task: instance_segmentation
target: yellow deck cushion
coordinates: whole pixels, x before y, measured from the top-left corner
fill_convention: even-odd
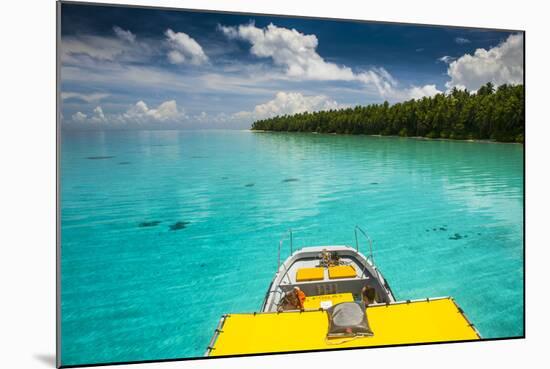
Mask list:
[[[332,279],[348,278],[352,278],[356,277],[357,273],[354,267],[350,265],[340,265],[342,266],[337,266],[329,267],[329,278]]]
[[[307,296],[304,302],[304,309],[308,310],[309,309],[318,309],[321,307],[321,303],[324,302],[326,303],[330,301],[331,306],[344,302],[349,302],[354,301],[352,293],[342,293],[340,294],[336,294],[313,296]]]
[[[300,282],[309,281],[323,280],[324,278],[324,268],[320,267],[315,267],[313,268],[301,268],[297,270],[296,277],[296,281]]]
[[[278,352],[355,347],[377,346],[449,341],[476,340],[480,337],[450,297],[436,300],[373,306],[367,308],[368,323],[375,334],[371,337],[358,337],[354,339],[327,339],[328,323],[327,312],[321,310],[298,312],[244,314],[231,314],[226,317],[209,355],[214,356]]]

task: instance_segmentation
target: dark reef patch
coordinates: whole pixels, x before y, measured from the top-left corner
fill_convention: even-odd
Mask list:
[[[114,156],[90,156],[88,157],[85,158],[91,160],[95,160],[110,159],[116,157]]]
[[[139,223],[138,226],[141,227],[151,227],[159,225],[161,222],[162,221],[155,220],[153,221],[144,221]]]
[[[281,181],[284,183],[292,182],[296,182],[300,180],[296,178],[288,178]]]
[[[448,230],[447,229],[446,227],[440,227],[439,230],[444,231]]]
[[[380,183],[376,182],[372,182],[369,184],[373,185],[377,185]]]
[[[455,233],[453,236],[449,237],[449,239],[454,240],[459,240],[463,238],[463,236],[458,233]]]
[[[191,222],[183,221],[179,221],[169,226],[169,228],[171,231],[175,231],[180,230],[186,228],[186,226]]]

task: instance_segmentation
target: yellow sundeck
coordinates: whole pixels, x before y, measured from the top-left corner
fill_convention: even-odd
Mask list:
[[[215,356],[326,349],[469,340],[479,339],[480,335],[452,298],[448,297],[409,301],[397,301],[388,283],[374,262],[371,239],[360,227],[355,228],[356,247],[344,246],[321,246],[307,247],[294,251],[290,232],[290,255],[282,264],[280,259],[282,240],[279,245],[279,266],[266,294],[260,312],[252,313],[227,314],[222,317],[206,352],[207,356]],[[365,236],[369,244],[370,253],[367,257],[359,252],[358,234]]]
[[[309,350],[377,346],[431,342],[474,340],[479,339],[478,334],[451,297],[369,306],[366,310],[369,323],[374,334],[368,337],[340,338],[327,338],[329,320],[325,310],[315,310],[299,312],[241,314],[229,314],[223,318],[215,341],[207,354],[214,356]]]

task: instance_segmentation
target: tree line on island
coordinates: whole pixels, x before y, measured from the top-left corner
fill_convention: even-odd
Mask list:
[[[407,137],[445,138],[461,140],[466,139],[484,139],[502,142],[524,142],[525,119],[524,114],[524,85],[502,85],[495,89],[494,85],[489,82],[481,87],[476,93],[454,88],[448,93],[440,93],[430,97],[424,97],[390,105],[387,101],[381,104],[374,104],[343,109],[301,113],[292,115],[284,115],[256,121],[252,125],[251,130],[353,134],[386,135],[397,135]]]

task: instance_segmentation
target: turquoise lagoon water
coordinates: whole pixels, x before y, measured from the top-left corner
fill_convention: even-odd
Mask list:
[[[62,364],[74,364],[178,358],[202,356],[222,313],[258,311],[277,266],[277,243],[286,229],[293,228],[295,246],[327,244],[354,244],[354,225],[362,225],[375,241],[375,259],[399,300],[452,295],[486,338],[523,335],[523,149],[522,145],[440,141],[382,137],[216,131],[121,131],[117,132],[64,132],[62,137],[61,174],[62,302]]]

